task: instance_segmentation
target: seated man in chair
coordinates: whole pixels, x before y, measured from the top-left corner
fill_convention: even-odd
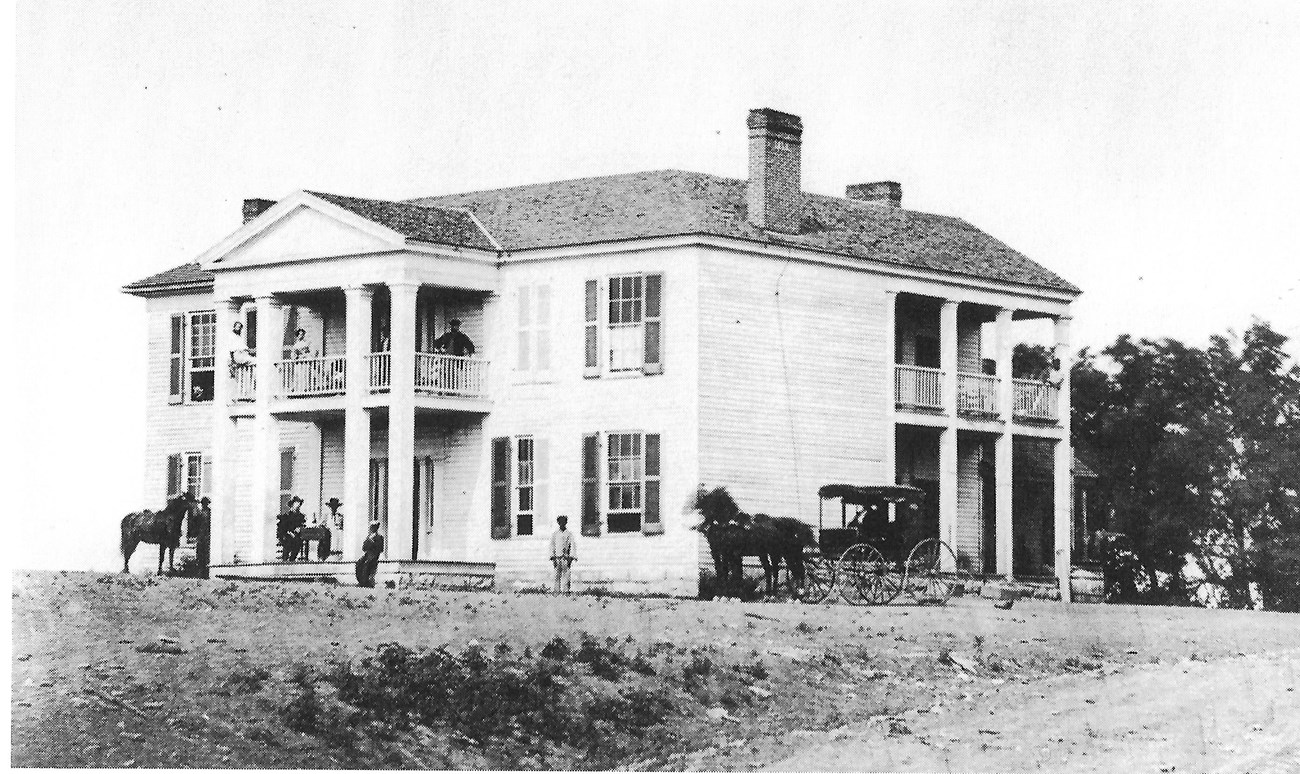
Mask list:
[[[277,538],[281,548],[281,560],[286,562],[298,559],[303,547],[302,532],[306,525],[306,517],[301,511],[301,506],[304,502],[302,498],[295,495],[288,500],[288,509],[277,517]]]

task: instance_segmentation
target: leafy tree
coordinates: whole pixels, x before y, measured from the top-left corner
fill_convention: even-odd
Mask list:
[[[1012,366],[1013,378],[1030,379],[1045,381],[1049,378],[1054,367],[1059,364],[1055,360],[1052,350],[1044,345],[1020,343],[1015,345],[1012,355]]]

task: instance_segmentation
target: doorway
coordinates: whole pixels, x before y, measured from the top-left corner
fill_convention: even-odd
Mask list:
[[[412,536],[411,557],[420,560],[432,560],[435,546],[434,533],[436,522],[436,491],[437,473],[435,461],[431,456],[415,457],[413,470],[412,525]]]

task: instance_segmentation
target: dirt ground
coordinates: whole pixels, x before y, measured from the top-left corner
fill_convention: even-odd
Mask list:
[[[293,666],[365,656],[381,643],[396,642],[412,648],[504,643],[535,648],[556,636],[575,638],[581,633],[702,650],[727,663],[762,663],[768,676],[753,686],[760,700],[715,718],[700,708],[689,748],[632,766],[669,770],[1094,771],[1300,771],[1299,616],[1238,611],[1077,605],[1024,601],[1005,612],[980,599],[954,599],[946,608],[898,604],[877,608],[787,603],[745,604],[660,598],[554,597],[533,594],[394,590],[68,573],[19,572],[12,575],[12,764],[16,766],[338,768],[348,764],[319,739],[288,730],[280,719]],[[231,675],[267,674],[256,690],[231,690]],[[435,756],[446,765],[477,767],[474,757]]]

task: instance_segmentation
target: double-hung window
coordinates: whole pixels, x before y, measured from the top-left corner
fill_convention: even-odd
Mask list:
[[[168,459],[166,496],[168,500],[187,493],[196,501],[208,493],[208,482],[210,478],[210,460],[205,460],[200,452],[185,452],[169,455]],[[192,543],[197,537],[187,517],[184,528],[185,538]]]
[[[216,315],[212,310],[172,315],[170,323],[169,367],[169,403],[212,401],[215,381],[215,337]]]
[[[660,514],[660,438],[658,434],[622,431],[602,434],[595,433],[584,436],[582,451],[582,531],[583,535],[596,536],[603,532],[616,533],[641,532],[645,534],[660,534],[663,530]]]
[[[538,528],[545,529],[546,525],[548,449],[546,439],[529,435],[493,438],[491,450],[491,536],[495,539],[535,535]]]
[[[549,284],[522,285],[518,292],[517,372],[526,378],[543,380],[551,369],[550,323],[551,317],[551,296]]]
[[[646,374],[662,373],[663,364],[663,274],[627,274],[586,281],[584,320],[585,376],[592,377],[607,373],[611,374],[640,372]]]
[[[534,530],[535,490],[535,448],[534,439],[530,436],[515,438],[517,479],[515,486],[515,535],[532,535]]]

